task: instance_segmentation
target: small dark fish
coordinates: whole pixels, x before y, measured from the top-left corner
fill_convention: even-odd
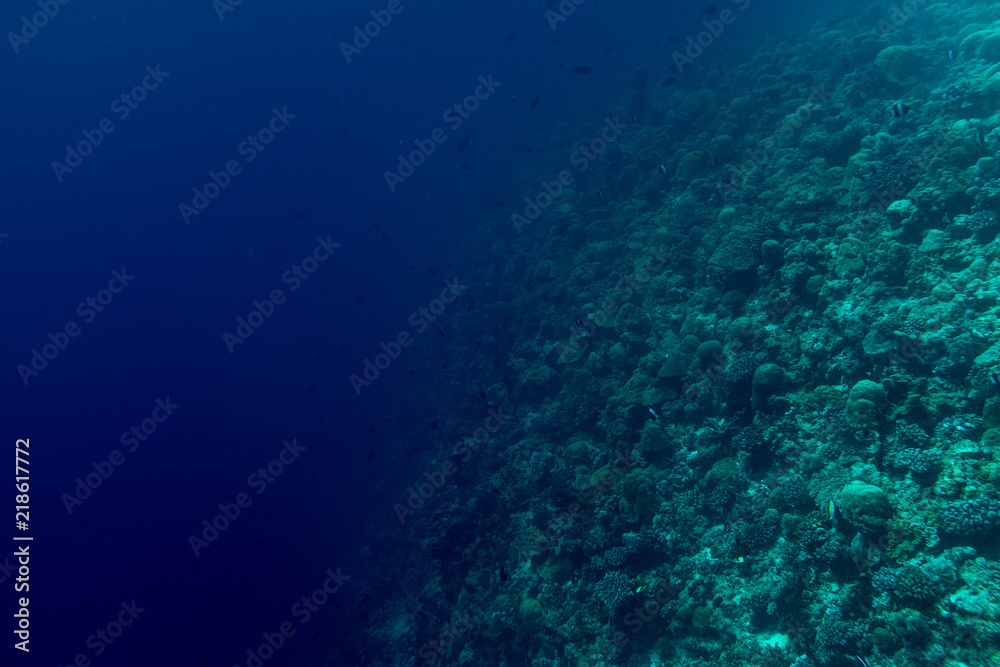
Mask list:
[[[438,422],[436,421],[432,421],[430,424],[430,429],[432,430],[436,430],[438,426]]]
[[[612,53],[613,49],[611,46],[606,46],[605,49],[605,53],[608,54]]]
[[[336,601],[334,601],[336,600],[332,601],[334,605],[337,609],[343,609],[341,605]],[[317,634],[318,636],[318,631]]]
[[[579,329],[583,329],[583,322],[581,318],[576,318],[574,321],[575,326]]]
[[[389,236],[387,233],[383,233],[382,235],[382,239],[383,241],[387,241],[389,240]]]
[[[474,340],[475,345],[478,347],[482,347],[482,344],[478,341]]]
[[[371,460],[375,459],[377,455],[375,451],[370,451],[366,457],[366,460]]]
[[[636,124],[640,123],[640,117],[637,115],[633,115],[631,118],[631,123]]]
[[[313,360],[318,361],[322,359],[322,358],[321,354],[317,353],[316,353],[313,358]]]
[[[298,211],[294,214],[293,219],[296,220],[300,220],[305,217],[305,213],[302,211]]]
[[[459,141],[457,148],[457,152],[461,153],[468,147],[471,136],[470,133],[463,138]]]
[[[320,295],[325,294],[328,292],[328,288],[325,286],[324,286],[320,288]]]
[[[475,305],[475,300],[471,299],[466,309],[467,311],[471,311],[474,309]]]
[[[437,332],[438,332],[440,336],[444,337],[446,335],[444,331],[442,329],[438,329]]]
[[[468,171],[472,169],[471,165],[467,163],[461,163],[460,167],[464,170]]]
[[[597,191],[596,195],[598,199],[602,199],[604,198],[606,193],[604,189],[600,187]]]
[[[444,262],[448,268],[453,268],[453,266],[449,261],[445,260]]]
[[[509,577],[504,567],[505,566],[500,566],[499,570],[499,574],[501,582],[505,582],[508,581]]]
[[[436,272],[432,269],[427,269],[427,270],[430,274],[432,277],[436,277]]]
[[[537,96],[532,99],[530,103],[529,108],[533,108],[537,107],[540,101],[540,96]]]
[[[447,370],[448,368],[447,364],[445,362],[441,362],[441,365],[442,369]]]
[[[374,428],[373,424],[369,424],[369,432],[375,432],[375,428]]]
[[[516,30],[507,34],[505,38],[505,41],[509,42],[513,40],[515,37],[517,33],[517,31]]]
[[[534,146],[527,146],[529,147],[525,147],[525,151],[529,153],[533,153],[536,150]]]
[[[668,42],[672,42],[671,43],[679,41],[679,39],[678,38],[674,36],[669,35],[667,36]]]
[[[314,631],[314,632],[311,639],[314,641],[319,639],[319,631]]]
[[[255,546],[262,548],[267,546],[267,542],[262,539],[256,539],[254,543]]]
[[[711,6],[706,7],[703,12],[706,15],[713,15],[717,13],[718,12],[718,8],[714,5],[709,5]]]
[[[372,596],[368,595],[369,594],[364,594],[360,600],[361,604],[367,604],[372,601]]]
[[[360,296],[358,297],[357,298],[357,303],[359,304],[363,304],[364,302],[364,297]]]
[[[305,393],[310,394],[312,394],[316,392],[316,388],[314,386],[310,385],[305,389]]]
[[[587,74],[593,71],[591,67],[587,66],[578,66],[569,71],[578,74]]]
[[[892,107],[893,116],[899,118],[904,116],[910,111],[910,107],[907,106],[904,102],[900,101]]]
[[[338,346],[338,350],[340,353],[344,353],[346,349],[347,348],[343,345],[339,345],[341,346]]]
[[[665,165],[661,164],[658,168],[658,172],[662,175],[664,175],[667,173],[667,169]]]
[[[662,86],[666,86],[671,85],[677,81],[677,78],[673,76],[668,76],[670,77],[665,78],[662,83]]]
[[[338,96],[336,99],[335,97],[335,107],[336,109],[340,109],[340,101]]]
[[[985,394],[987,398],[993,397],[1000,393],[1000,378],[998,378],[997,373],[993,372],[985,389]]]

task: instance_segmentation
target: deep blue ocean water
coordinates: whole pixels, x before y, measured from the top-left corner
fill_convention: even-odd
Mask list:
[[[500,4],[401,0],[401,11],[347,63],[342,46],[388,2],[289,3],[244,0],[235,7],[203,0],[145,6],[97,0],[7,2],[0,16],[7,43],[0,67],[4,83],[0,261],[3,325],[0,443],[9,464],[2,470],[3,665],[245,665],[247,649],[289,620],[297,627],[268,665],[354,664],[337,652],[348,625],[342,608],[363,604],[348,582],[305,622],[292,611],[297,600],[323,586],[330,571],[356,577],[380,564],[375,536],[396,521],[383,488],[399,494],[409,481],[401,474],[434,440],[394,442],[392,417],[412,392],[464,380],[465,368],[440,368],[441,377],[411,377],[414,360],[446,359],[452,347],[447,312],[358,394],[349,380],[401,332],[415,332],[409,317],[457,281],[474,297],[482,260],[466,242],[516,185],[552,176],[538,165],[565,147],[567,126],[589,137],[607,105],[625,105],[638,67],[655,79],[669,75],[671,42],[700,30],[705,2],[587,2],[553,29],[539,0]],[[804,2],[749,9],[720,39],[726,49],[773,40],[827,17]],[[25,531],[15,527],[12,459],[19,438],[30,442],[30,521]],[[440,127],[447,139],[392,193],[383,174]],[[191,539],[241,495],[250,501],[212,542],[193,548]],[[482,78],[496,86],[456,129],[443,120],[444,111],[475,92]],[[282,302],[239,344],[225,338],[278,288]],[[17,597],[30,597],[30,656],[12,647]],[[30,544],[29,592],[15,593],[16,548]],[[109,643],[96,635],[120,618],[129,624]],[[308,280],[282,279],[307,257]],[[197,199],[213,176],[222,186],[211,200]],[[23,19],[47,8],[52,15],[27,28]],[[269,478],[251,475],[283,456]],[[253,136],[269,142],[258,151],[242,143]],[[186,218],[179,206],[208,204]],[[145,425],[144,441],[122,435]]]

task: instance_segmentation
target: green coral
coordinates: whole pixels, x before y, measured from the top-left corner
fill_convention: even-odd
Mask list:
[[[685,185],[696,178],[700,178],[706,174],[711,163],[709,156],[705,151],[697,150],[686,153],[679,163],[675,175],[675,180],[680,183]]]
[[[876,56],[875,63],[876,68],[890,81],[899,85],[907,85],[920,79],[924,76],[928,64],[926,59],[917,48],[906,45],[893,45],[884,49]]]
[[[893,516],[893,510],[887,494],[879,487],[859,481],[851,481],[842,488],[837,505],[845,519],[857,529],[868,532],[879,532],[885,529],[888,521]]]
[[[881,385],[869,380],[861,380],[854,385],[849,393],[846,408],[847,421],[853,426],[861,428],[867,428],[876,426],[888,403],[887,394]]]
[[[753,375],[752,386],[752,405],[755,410],[765,410],[768,406],[768,399],[785,388],[789,378],[783,368],[773,363],[767,363],[757,367]]]

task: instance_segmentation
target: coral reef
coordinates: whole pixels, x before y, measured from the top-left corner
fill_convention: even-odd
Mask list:
[[[420,567],[403,582],[384,580],[386,618],[368,618],[366,634],[386,647],[369,665],[405,664],[456,609],[469,612],[473,626],[451,649],[450,664],[599,667],[621,665],[845,667],[850,664],[984,666],[1000,664],[1000,401],[993,374],[1000,362],[1000,91],[1000,30],[990,7],[974,3],[918,3],[912,16],[886,5],[857,3],[852,18],[816,25],[802,37],[743,50],[720,72],[701,64],[671,86],[638,86],[632,103],[646,111],[523,236],[511,231],[509,218],[498,212],[469,244],[483,260],[475,299],[484,306],[457,316],[449,364],[469,371],[432,391],[417,384],[393,420],[408,425],[429,413],[448,423],[423,450],[428,471],[454,460],[460,471],[408,520],[388,559],[394,572]],[[452,445],[496,408],[511,416],[468,458]],[[518,201],[549,173],[526,164],[508,200]],[[547,167],[565,158],[554,147],[579,142],[581,128],[568,124],[557,129]],[[427,431],[400,426],[399,443],[426,443]],[[902,99],[909,113],[890,111]]]

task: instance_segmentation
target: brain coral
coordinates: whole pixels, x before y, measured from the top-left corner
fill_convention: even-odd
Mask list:
[[[921,77],[926,67],[926,60],[915,47],[903,45],[894,45],[883,49],[877,56],[875,62],[876,67],[885,75],[888,80],[899,85],[905,85],[912,81],[917,80]]]
[[[851,481],[842,489],[838,505],[845,519],[857,529],[869,532],[878,532],[884,529],[888,520],[892,517],[893,511],[886,493],[879,487],[859,481]]]

